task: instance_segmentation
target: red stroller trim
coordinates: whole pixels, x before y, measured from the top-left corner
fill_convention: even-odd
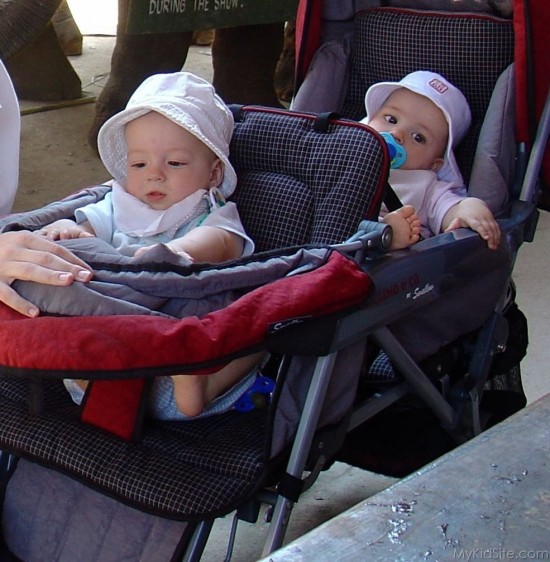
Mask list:
[[[208,314],[202,318],[169,319],[155,316],[51,317],[25,318],[3,306],[0,310],[0,338],[4,342],[2,363],[16,374],[20,371],[38,376],[100,379],[104,377],[128,379],[96,381],[88,393],[84,406],[83,419],[128,440],[133,436],[135,421],[140,409],[143,379],[132,378],[137,375],[174,374],[208,374],[216,371],[230,359],[262,345],[274,325],[298,319],[312,319],[339,312],[364,302],[372,289],[371,279],[352,260],[333,250],[324,264],[313,271],[280,279],[251,291],[223,309]],[[29,322],[33,323],[33,329],[29,330]]]
[[[323,2],[320,0],[300,0],[298,5],[296,19],[296,54],[295,91],[297,90],[303,81],[312,59],[316,51],[320,44],[321,36],[321,19]]]
[[[105,378],[106,373],[121,372],[116,378],[131,378],[149,368],[171,368],[173,373],[186,372],[205,374],[217,370],[219,364],[262,343],[273,324],[297,318],[316,318],[347,309],[365,300],[372,288],[371,280],[353,261],[338,252],[332,251],[324,265],[312,271],[279,279],[249,292],[225,308],[210,313],[201,318],[191,317],[176,319],[154,316],[140,315],[26,318],[4,306],[0,307],[0,340],[4,342],[0,359],[6,371],[22,371],[44,377]]]
[[[548,57],[547,36],[550,25],[550,3],[539,0],[514,0],[515,61],[517,92],[517,133],[519,142],[524,142],[530,147],[534,139],[536,128],[541,116],[550,85],[550,58]],[[542,176],[545,181],[544,189],[550,188],[550,144],[546,149],[542,165]]]

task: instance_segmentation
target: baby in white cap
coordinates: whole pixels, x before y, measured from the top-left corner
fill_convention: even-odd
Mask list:
[[[234,122],[230,111],[208,82],[188,72],[153,75],[142,83],[131,97],[125,109],[104,124],[98,135],[98,148],[104,165],[113,176],[112,189],[103,200],[79,209],[75,212],[76,221],[66,220],[57,221],[43,228],[39,233],[53,240],[96,236],[110,243],[125,255],[138,256],[160,242],[191,261],[216,263],[253,253],[254,244],[244,231],[235,204],[224,199],[234,191],[237,177],[228,157]],[[253,386],[259,376],[256,370],[261,354],[235,359],[217,372],[207,376],[183,375],[155,378],[150,403],[150,410],[155,417],[166,419],[180,419],[222,412],[233,407],[237,400]],[[88,382],[66,379],[65,384],[75,402],[80,403]]]
[[[53,240],[95,236],[111,244],[124,255],[139,256],[156,244],[163,243],[172,250],[194,261],[218,262],[253,253],[253,242],[244,231],[235,204],[225,200],[236,188],[236,174],[229,160],[229,146],[234,126],[232,114],[208,82],[188,72],[152,75],[140,85],[130,99],[125,109],[108,120],[99,131],[98,146],[101,159],[113,178],[111,192],[100,202],[78,209],[75,213],[76,221],[66,220],[57,221],[43,228],[40,233]]]
[[[490,210],[483,200],[466,196],[466,189],[454,155],[454,149],[467,132],[471,121],[470,109],[462,92],[439,74],[427,71],[417,71],[407,75],[400,82],[383,82],[375,84],[368,89],[365,99],[367,115],[362,121],[382,134],[388,145],[391,161],[390,184],[404,206],[393,213],[382,213],[382,219],[394,228],[393,248],[405,247],[417,241],[421,234],[424,238],[446,231],[466,226],[478,232],[487,243],[489,248],[496,249],[500,240],[500,230]]]

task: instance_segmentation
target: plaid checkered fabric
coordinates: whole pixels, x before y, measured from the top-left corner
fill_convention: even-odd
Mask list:
[[[468,134],[455,153],[465,181],[469,178],[477,140],[497,78],[513,60],[514,42],[513,25],[511,21],[485,15],[400,9],[396,8],[382,8],[362,12],[356,17],[351,65],[350,88],[341,114],[352,119],[360,119],[365,116],[364,98],[366,91],[372,84],[382,81],[397,81],[407,74],[417,70],[429,70],[443,75],[463,92],[469,103],[472,113],[472,125]]]
[[[69,474],[84,483],[117,498],[127,504],[151,513],[174,519],[191,520],[228,513],[256,489],[258,479],[264,467],[265,438],[267,409],[256,410],[245,415],[233,412],[189,422],[147,422],[142,441],[135,444],[116,438],[79,421],[79,409],[71,400],[61,381],[44,381],[44,415],[29,416],[27,402],[29,389],[27,380],[0,378],[0,409],[3,419],[0,429],[0,440],[4,449],[23,454],[27,458]]]
[[[397,376],[395,372],[388,356],[384,351],[380,351],[374,360],[368,371],[366,378],[369,382],[386,382],[395,380]]]
[[[318,130],[314,116],[301,116],[272,111],[245,111],[241,121],[237,122],[231,146],[231,158],[237,172],[239,183],[233,199],[237,204],[246,230],[255,242],[258,251],[309,243],[328,244],[342,242],[354,233],[359,222],[366,218],[373,219],[377,217],[385,179],[382,173],[382,153],[378,142],[370,133],[352,123],[330,122],[326,130]]]

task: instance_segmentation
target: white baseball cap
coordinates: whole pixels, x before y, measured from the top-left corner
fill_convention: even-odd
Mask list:
[[[229,144],[234,130],[234,120],[231,112],[209,82],[189,72],[177,72],[150,76],[144,80],[128,101],[126,108],[106,121],[98,133],[98,150],[103,163],[113,178],[124,186],[126,177],[127,149],[124,132],[127,123],[151,111],[155,111],[163,115],[192,134],[209,147],[224,164],[224,175],[221,185],[217,187],[225,198],[232,194],[236,186],[237,180],[235,171],[229,160]]]
[[[380,109],[392,92],[400,88],[404,88],[428,98],[442,111],[449,126],[449,136],[444,158],[444,164],[437,173],[439,179],[445,181],[463,183],[463,179],[454,155],[454,149],[463,138],[471,124],[471,113],[467,100],[460,90],[442,76],[436,73],[422,70],[410,73],[398,82],[381,82],[373,85],[366,91],[365,102],[367,116],[363,121],[368,124],[370,120]]]

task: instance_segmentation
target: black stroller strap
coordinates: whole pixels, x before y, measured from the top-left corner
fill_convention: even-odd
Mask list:
[[[279,485],[277,486],[277,490],[280,495],[291,501],[295,503],[297,502],[304,489],[304,481],[301,479],[286,472],[282,476]]]
[[[387,185],[384,200],[384,202],[389,212],[394,211],[403,206],[403,205],[399,198],[392,187],[388,181]]]
[[[340,119],[340,115],[335,112],[325,112],[319,114],[316,118],[314,122],[314,126],[313,127],[315,131],[319,132],[324,133],[328,132],[329,124],[330,120],[336,120]]]
[[[243,113],[244,104],[229,104],[228,106],[233,116],[235,122],[241,122],[243,119]]]

